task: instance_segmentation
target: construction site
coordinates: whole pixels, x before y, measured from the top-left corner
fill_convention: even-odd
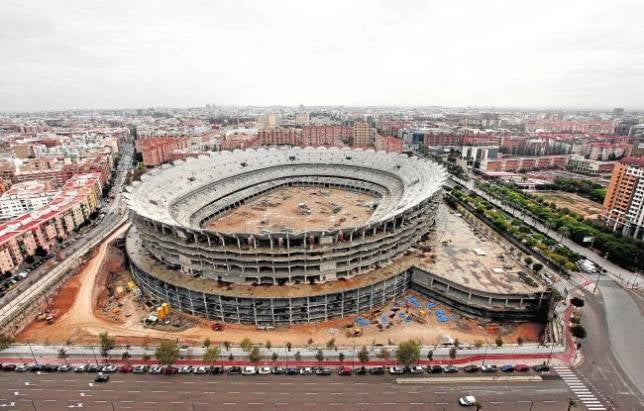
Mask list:
[[[125,263],[125,253],[113,245],[104,244],[82,270],[68,280],[52,299],[42,317],[27,326],[17,337],[18,341],[58,344],[96,344],[99,332],[107,331],[123,344],[151,344],[162,338],[178,338],[183,344],[198,344],[206,338],[216,342],[236,343],[247,337],[254,341],[289,342],[296,346],[307,346],[310,339],[320,344],[334,337],[337,345],[392,344],[411,338],[417,338],[427,345],[448,344],[457,338],[463,345],[490,344],[499,336],[507,343],[515,343],[519,337],[524,342],[538,342],[544,327],[538,322],[499,321],[471,315],[442,302],[409,289],[381,307],[365,312],[323,322],[271,327],[207,321],[200,317],[180,312],[170,305],[141,293]],[[460,247],[458,241],[468,236],[473,228],[460,215],[442,206],[439,213],[441,224],[428,243],[440,241],[440,245],[430,251],[422,244],[408,259],[422,262],[427,269],[431,264],[454,260],[452,247]],[[472,267],[476,270],[456,274],[465,277],[471,274],[470,283],[479,270],[488,270],[492,274],[500,262],[482,258],[476,252],[463,251],[463,255],[452,263]],[[473,237],[476,243],[464,245],[493,253],[502,246],[478,231]],[[520,278],[507,277],[500,281],[523,288]],[[456,272],[443,272],[442,277],[455,279]]]
[[[311,231],[319,231],[335,229],[345,226],[361,226],[369,219],[377,205],[377,199],[367,193],[351,191],[334,188],[321,188],[299,187],[284,187],[254,199],[235,209],[226,215],[209,223],[205,228],[225,232],[239,232],[260,234],[270,232],[299,233]]]

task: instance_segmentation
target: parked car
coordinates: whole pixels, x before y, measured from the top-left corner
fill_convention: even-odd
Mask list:
[[[113,373],[117,371],[118,370],[118,366],[114,364],[109,364],[104,366],[103,366],[101,370],[104,373]]]
[[[99,372],[102,370],[102,366],[101,366],[97,364],[88,364],[86,371],[89,372]]]
[[[274,367],[271,369],[271,373],[277,375],[285,374],[286,370],[285,368],[281,367]]]
[[[298,375],[299,373],[299,369],[295,367],[289,367],[287,368],[286,369],[286,375]]]
[[[314,372],[313,368],[309,367],[304,367],[299,370],[301,376],[302,375],[312,375]]]
[[[179,374],[189,374],[193,372],[193,367],[190,365],[186,365],[179,368],[178,371]]]
[[[17,366],[15,370],[17,372],[25,372],[29,370],[30,368],[30,366],[26,364],[22,364],[22,365]]]
[[[550,371],[550,367],[548,365],[544,364],[538,364],[540,365],[536,365],[533,367],[534,371],[539,372],[546,372]]]
[[[357,375],[365,375],[367,374],[367,370],[366,367],[362,366],[355,369],[354,370],[354,374]]]
[[[198,366],[194,368],[194,374],[202,375],[205,374],[210,374],[212,370],[213,369],[209,366]]]
[[[464,372],[469,373],[475,373],[479,371],[480,369],[480,367],[476,365],[468,365],[464,367],[463,368]]]
[[[253,366],[247,366],[242,369],[242,375],[253,375],[257,374],[257,368]]]
[[[351,368],[346,366],[343,366],[338,369],[337,374],[343,376],[347,376],[352,375],[352,370]]]
[[[514,371],[514,366],[510,364],[507,364],[500,367],[500,370],[505,373],[510,373]]]
[[[224,323],[220,323],[218,322],[211,325],[211,329],[214,331],[223,331],[225,327]]]
[[[461,406],[474,406],[478,403],[477,399],[473,396],[469,395],[461,397],[460,397],[458,401]]]
[[[271,368],[269,367],[260,367],[258,370],[258,374],[261,375],[270,375],[271,373]]]
[[[233,366],[228,369],[228,374],[231,375],[237,375],[242,373],[242,371],[241,367],[237,366]]]
[[[389,368],[389,373],[393,375],[400,375],[404,373],[404,368],[400,366],[393,366]]]
[[[29,366],[29,371],[32,372],[40,372],[45,370],[45,366],[42,364],[33,364]]]
[[[384,367],[373,367],[368,370],[370,375],[382,375],[386,372],[385,371]]]
[[[177,373],[178,372],[178,368],[172,366],[168,366],[164,368],[163,373],[165,375],[172,375]]]
[[[119,372],[124,373],[131,373],[133,372],[133,368],[131,365],[127,364],[126,364],[119,367]]]
[[[498,371],[498,367],[496,365],[492,364],[485,364],[481,366],[481,372],[486,373],[495,373]]]
[[[410,369],[411,374],[423,374],[425,371],[423,367],[419,365],[415,365],[417,366],[412,366]]]
[[[59,367],[59,365],[53,364],[44,364],[42,367],[42,371],[47,372],[57,372]]]
[[[443,367],[443,372],[446,373],[456,373],[458,372],[458,368],[452,365],[448,365]]]
[[[149,373],[151,374],[158,375],[162,373],[163,371],[163,367],[159,365],[155,365],[151,367],[150,366]]]
[[[326,376],[331,375],[331,369],[330,369],[326,367],[317,367],[315,370],[315,374],[321,376]]]
[[[2,367],[2,371],[12,371],[16,370],[17,366],[16,364],[3,364]]]
[[[221,366],[213,366],[208,368],[210,368],[210,374],[216,375],[223,374],[224,372],[224,368]]]
[[[76,364],[78,365],[74,365],[73,368],[74,372],[76,372],[81,373],[86,371],[88,367],[88,364]]]
[[[109,375],[101,372],[99,372],[96,376],[94,380],[97,383],[101,383],[108,382],[110,377]]]
[[[57,366],[57,371],[60,372],[67,372],[71,371],[72,367],[68,364],[64,364],[64,365]]]
[[[143,364],[138,364],[133,366],[133,371],[131,371],[135,374],[142,374],[147,372],[148,368],[148,366]]]
[[[441,373],[443,372],[443,368],[439,365],[433,365],[432,367],[428,366],[427,369],[428,373],[437,374]]]
[[[527,364],[520,363],[522,364],[516,364],[514,367],[515,371],[520,372],[528,372],[530,368]]]

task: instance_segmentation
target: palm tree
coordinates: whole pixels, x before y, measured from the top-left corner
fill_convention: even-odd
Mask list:
[[[570,411],[573,407],[576,408],[577,408],[577,402],[574,400],[570,398],[568,400],[568,406],[567,411]]]

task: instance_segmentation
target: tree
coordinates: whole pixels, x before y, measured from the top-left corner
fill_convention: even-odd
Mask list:
[[[262,356],[259,347],[255,346],[251,349],[251,350],[249,354],[249,361],[250,361],[255,364],[262,360]]]
[[[228,361],[232,361],[230,362],[234,361],[234,356],[231,352],[228,357]]]
[[[458,349],[460,346],[460,340],[457,338],[455,338],[453,343],[454,347]]]
[[[274,363],[278,361],[279,355],[275,352],[273,352],[271,358]]]
[[[230,342],[228,341],[224,341],[223,344],[226,350],[229,351],[231,346]]]
[[[161,365],[167,365],[169,366],[173,364],[178,360],[179,356],[179,348],[177,342],[172,340],[163,340],[156,346],[155,353],[155,357]]]
[[[310,346],[314,343],[314,340],[311,338],[309,338],[307,342],[307,345]]]
[[[396,355],[397,360],[406,367],[408,367],[413,364],[417,363],[420,358],[420,343],[415,340],[407,340],[407,341],[400,343],[397,350]]]
[[[345,359],[345,354],[341,352],[338,355],[338,360],[342,363]]]
[[[60,348],[58,351],[58,357],[59,359],[63,359],[66,364],[67,364],[66,358],[68,357],[68,354],[64,348]]]
[[[106,331],[99,334],[100,342],[100,351],[102,356],[106,359],[107,359],[110,350],[114,349],[116,344],[115,343],[115,339],[112,337],[110,337],[107,331]]]
[[[525,261],[525,264],[529,266],[533,263],[533,259],[530,257],[526,257],[524,261]]]
[[[503,344],[503,340],[501,336],[497,336],[495,340],[495,343],[497,347],[501,347]]]
[[[251,341],[248,337],[245,337],[245,338],[241,340],[240,345],[241,349],[245,352],[250,352],[253,347],[253,345]]]
[[[315,357],[318,362],[320,362],[324,361],[324,354],[322,350],[320,349],[319,348],[316,352]]]
[[[456,358],[457,350],[455,347],[451,347],[449,351],[449,356],[451,360],[454,360]]]
[[[567,411],[570,411],[573,407],[576,408],[577,408],[577,402],[574,400],[570,398],[568,400],[568,406]]]
[[[584,306],[585,304],[584,300],[578,297],[574,297],[570,299],[570,303],[574,306],[579,308]]]
[[[302,357],[299,351],[297,351],[294,356],[294,358],[296,362],[300,362],[302,358]]]
[[[292,344],[289,342],[287,342],[286,345],[288,351],[290,352],[292,347]]]
[[[202,347],[207,348],[211,346],[211,340],[209,338],[205,338],[202,344]]]
[[[122,361],[124,361],[129,364],[130,354],[128,351],[124,351],[122,354],[121,359],[122,357]]]
[[[474,342],[475,348],[480,349],[484,344],[485,343],[481,340],[475,340]]]
[[[433,350],[429,350],[427,354],[427,358],[430,363],[433,359]]]
[[[142,356],[142,360],[145,362],[149,361],[150,359],[150,355],[146,353],[145,352]]]
[[[518,338],[517,336],[517,343],[520,347],[524,342],[524,341],[523,337],[519,336]]]
[[[15,339],[11,336],[4,333],[0,334],[0,351],[3,351],[7,349],[13,344],[14,340]]]
[[[369,353],[366,347],[367,346],[362,346],[362,347],[358,354],[358,358],[360,362],[364,364],[369,362]]]
[[[390,358],[390,353],[388,349],[386,348],[381,348],[381,349],[378,354],[378,357],[386,361],[387,360]]]
[[[335,338],[331,338],[331,339],[327,341],[326,346],[329,350],[334,348],[335,346]]]
[[[267,340],[265,344],[265,347],[267,350],[271,350],[272,346],[272,344],[270,340]]]
[[[206,348],[203,354],[203,361],[207,363],[211,363],[214,364],[220,357],[221,351],[219,347],[211,345]]]
[[[586,337],[587,333],[585,329],[582,325],[578,324],[576,324],[572,326],[571,325],[570,330],[573,336],[580,339],[584,339]]]

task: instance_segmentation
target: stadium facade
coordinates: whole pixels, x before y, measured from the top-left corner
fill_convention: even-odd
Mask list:
[[[259,324],[296,324],[340,318],[377,308],[401,295],[413,285],[414,269],[399,264],[411,247],[432,229],[446,174],[442,167],[428,160],[370,150],[355,150],[332,148],[271,148],[267,149],[224,151],[159,167],[143,175],[141,182],[134,182],[125,195],[133,216],[133,225],[128,234],[126,245],[133,275],[137,283],[145,293],[189,313],[220,321]],[[336,188],[367,193],[373,197],[373,213],[365,223],[355,226],[341,226],[327,230],[299,232],[291,231],[250,233],[217,231],[205,228],[212,221],[223,217],[245,203],[279,189],[294,186]],[[530,310],[513,308],[505,299],[506,312],[527,315]],[[517,296],[523,308],[526,296]]]

